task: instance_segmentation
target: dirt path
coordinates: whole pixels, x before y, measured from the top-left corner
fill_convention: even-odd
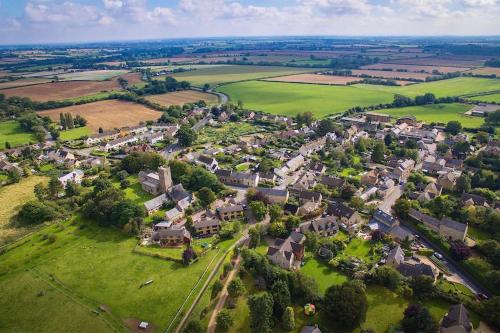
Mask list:
[[[227,286],[228,288],[229,283],[233,280],[235,276],[238,272],[241,261],[241,255],[238,256],[235,262],[234,268],[229,274],[224,285],[217,303],[212,313],[208,324],[207,333],[215,333],[216,327],[216,318],[220,310],[222,310],[228,297]]]

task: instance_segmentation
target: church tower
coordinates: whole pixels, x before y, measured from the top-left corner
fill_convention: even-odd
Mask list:
[[[172,187],[172,183],[171,172],[170,167],[166,166],[168,167],[159,167],[158,170],[159,179],[161,192],[163,193],[167,193],[170,189]]]

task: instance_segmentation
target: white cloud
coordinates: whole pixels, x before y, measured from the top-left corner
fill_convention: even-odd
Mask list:
[[[367,0],[308,0],[303,3],[307,6],[309,6],[321,14],[326,15],[336,16],[353,15],[365,15],[369,13],[373,6],[369,4]]]
[[[97,8],[93,6],[83,5],[74,2],[66,1],[60,4],[56,3],[51,3],[44,1],[47,3],[42,3],[28,2],[25,7],[25,14],[29,22],[34,23],[43,24],[66,23],[72,25],[84,25],[90,22],[98,22],[102,17],[102,15]]]
[[[108,9],[118,9],[122,7],[124,3],[120,0],[103,0],[104,7]]]
[[[463,1],[466,6],[475,7],[481,7],[494,6],[498,3],[497,2],[496,0],[465,0]]]

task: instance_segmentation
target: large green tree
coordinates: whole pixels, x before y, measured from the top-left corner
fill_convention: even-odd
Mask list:
[[[176,138],[178,139],[180,145],[184,147],[188,147],[192,145],[197,139],[197,134],[189,125],[183,124],[179,129],[176,134]]]
[[[247,303],[250,311],[250,328],[253,333],[271,333],[272,331],[273,297],[267,292],[261,292],[263,293],[256,294],[249,296]]]
[[[350,281],[340,285],[333,285],[327,289],[324,297],[323,304],[325,314],[343,328],[351,330],[359,326],[364,321],[368,305],[366,294],[364,288],[358,283],[354,283],[354,281]]]

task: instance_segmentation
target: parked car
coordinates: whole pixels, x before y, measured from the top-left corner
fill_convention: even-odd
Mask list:
[[[434,254],[435,257],[441,260],[443,259],[443,257],[440,253],[436,252]]]

